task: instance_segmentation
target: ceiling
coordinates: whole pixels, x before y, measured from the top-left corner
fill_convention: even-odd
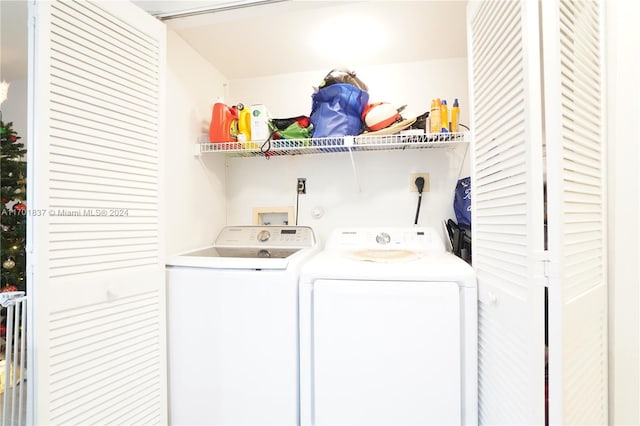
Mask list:
[[[260,76],[332,68],[338,66],[355,67],[369,65],[408,62],[466,56],[466,1],[458,0],[430,1],[347,1],[293,0],[236,8],[256,0],[214,1],[143,1],[133,1],[151,14],[163,17],[164,22],[229,79],[251,78]],[[0,44],[1,78],[8,80],[26,78],[27,26],[27,1],[1,0],[0,4],[1,34]],[[189,11],[231,5],[232,9],[171,19],[166,16]]]
[[[176,32],[229,79],[244,78],[330,68],[338,66],[354,67],[365,65],[408,62],[466,56],[466,1],[298,1],[294,0],[184,18],[165,20],[168,27]],[[140,1],[141,6],[149,11],[158,5]]]

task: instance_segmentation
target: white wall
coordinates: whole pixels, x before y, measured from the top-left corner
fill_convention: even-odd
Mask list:
[[[27,11],[26,2],[8,1],[0,1],[0,81],[6,81],[10,83],[7,100],[1,104],[2,119],[5,123],[13,121],[13,128],[21,138],[26,147],[27,137],[26,133],[27,127],[27,72],[26,68],[27,56]]]
[[[20,141],[26,145],[27,141],[26,135],[27,127],[27,79],[8,80],[9,84],[8,97],[2,104],[0,108],[2,112],[2,120],[6,123],[13,122],[13,128],[22,139]]]
[[[466,147],[450,149],[437,149],[394,151],[357,152],[353,154],[356,176],[348,153],[317,154],[293,157],[247,158],[229,160],[229,188],[228,195],[229,223],[241,225],[251,224],[253,207],[296,206],[296,182],[298,177],[307,178],[307,193],[299,198],[298,224],[312,226],[323,242],[333,228],[345,226],[413,226],[417,203],[417,193],[409,191],[411,183],[409,174],[413,172],[430,172],[430,191],[423,194],[419,225],[432,226],[440,231],[442,219],[454,218],[452,206],[454,189]],[[325,214],[319,219],[312,218],[312,211],[320,207]]]
[[[320,238],[325,240],[331,230],[341,226],[413,226],[417,202],[417,193],[410,191],[410,173],[430,172],[430,192],[423,195],[419,225],[441,228],[441,220],[455,217],[452,210],[453,193],[457,179],[468,176],[466,148],[395,151],[359,152],[353,154],[355,171],[348,153],[316,154],[290,157],[228,159],[228,224],[251,224],[253,207],[296,206],[296,182],[298,177],[307,178],[307,194],[300,196],[298,224],[312,226]],[[451,101],[457,97],[461,105],[461,123],[468,123],[466,58],[365,67],[356,70],[357,74],[368,86],[371,101],[388,101],[397,106],[408,104],[406,117],[420,114],[428,110],[432,98],[440,97]],[[231,80],[229,103],[264,103],[272,117],[281,118],[310,114],[312,86],[319,84],[329,70],[281,75],[257,79]],[[325,215],[315,220],[310,213],[317,207],[323,208]]]
[[[431,99],[437,98],[446,99],[451,105],[454,98],[460,98],[460,123],[469,124],[467,63],[466,58],[447,59],[352,68],[369,89],[370,102],[382,101],[389,102],[398,107],[407,104],[407,109],[402,114],[407,117],[421,114],[429,109]],[[240,102],[246,104],[265,104],[271,116],[275,118],[285,118],[300,115],[309,115],[311,111],[311,97],[314,86],[318,86],[330,69],[309,72],[285,74],[260,78],[231,80],[228,102],[232,104]]]
[[[609,159],[609,315],[609,356],[610,424],[621,425],[636,425],[640,424],[640,301],[639,285],[640,281],[640,231],[638,211],[640,204],[640,174],[637,169],[640,162],[640,150],[637,145],[640,138],[640,85],[637,80],[640,73],[640,35],[634,29],[640,21],[640,4],[634,0],[610,0],[606,2],[607,12],[609,104]]]
[[[166,240],[167,254],[174,254],[194,248],[211,244],[220,228],[225,225],[225,168],[223,156],[194,156],[195,145],[200,135],[208,132],[212,105],[219,96],[223,96],[223,88],[226,80],[212,65],[205,61],[175,33],[169,30],[167,34],[167,109],[165,165],[166,189],[164,196],[167,204],[166,215]]]

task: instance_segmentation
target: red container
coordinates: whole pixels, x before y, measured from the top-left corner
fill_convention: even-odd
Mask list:
[[[233,142],[237,141],[238,129],[238,109],[234,106],[230,107],[225,104],[217,101],[213,106],[212,115],[209,131],[209,141],[213,143],[220,143]]]

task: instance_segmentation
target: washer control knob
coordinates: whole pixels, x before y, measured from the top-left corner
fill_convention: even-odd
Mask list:
[[[262,230],[258,232],[257,236],[257,240],[260,242],[265,242],[269,240],[271,236],[268,230]]]
[[[389,243],[391,239],[388,233],[382,232],[376,236],[376,242],[379,244],[387,244]]]
[[[267,250],[265,249],[263,249],[258,252],[258,257],[261,258],[269,258],[271,257],[271,253]]]

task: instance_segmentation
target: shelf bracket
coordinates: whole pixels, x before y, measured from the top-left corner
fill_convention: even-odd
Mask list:
[[[348,150],[354,176],[355,181],[356,183],[357,191],[361,193],[361,187],[356,165],[355,164],[354,156],[353,156],[355,141],[355,136],[344,136],[344,145]]]

